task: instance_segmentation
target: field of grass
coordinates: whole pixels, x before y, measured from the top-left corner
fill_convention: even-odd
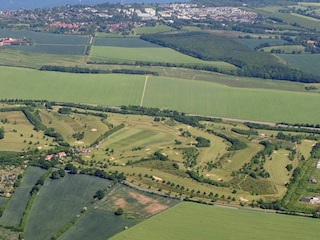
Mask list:
[[[32,52],[20,51],[16,49],[10,48],[0,48],[0,64],[4,66],[16,66],[30,68],[39,68],[44,65],[53,65],[72,66],[79,65],[83,64],[83,60],[82,56],[78,55],[72,55],[74,56],[67,55],[63,55],[49,54]]]
[[[132,48],[162,48],[161,46],[147,42],[138,38],[109,38],[95,37],[94,40],[93,45],[96,46],[108,46],[113,47]]]
[[[313,111],[318,108],[319,94],[308,92],[298,92],[253,88],[246,88],[245,82],[239,81],[239,87],[229,87],[222,84],[218,84],[207,81],[196,81],[163,77],[149,77],[147,83],[143,104],[145,106],[173,109],[188,113],[253,120],[298,123],[319,123],[320,113]],[[91,103],[113,106],[126,105],[139,105],[141,101],[145,77],[140,75],[102,74],[95,75],[43,72],[28,69],[0,67],[1,71],[1,77],[0,82],[3,88],[2,98],[42,99],[70,102]],[[273,85],[287,85],[283,82],[264,81]],[[220,75],[211,75],[214,82],[214,77],[221,78]],[[263,110],[257,111],[258,106],[264,106]],[[228,81],[228,76],[221,76]],[[51,88],[55,91],[47,91]],[[8,83],[7,79],[12,79]]]
[[[319,30],[320,28],[320,20],[314,18],[308,17],[298,14],[292,13],[290,14],[278,12],[278,10],[282,7],[273,7],[275,8],[269,7],[264,7],[266,8],[259,9],[258,12],[264,16],[267,17],[275,17],[281,19],[285,22],[291,24],[297,24],[302,27],[304,28],[311,29],[315,29]]]
[[[296,68],[312,74],[319,75],[319,65],[318,63],[320,59],[320,54],[278,54],[279,57],[283,59],[291,65]]]
[[[30,192],[32,188],[45,171],[39,168],[35,167],[29,167],[26,171],[19,187],[16,189],[14,194],[4,212],[0,219],[0,224],[4,226],[19,226],[22,217],[26,207],[28,201],[30,197]]]
[[[299,52],[303,53],[305,49],[305,47],[301,45],[286,45],[284,46],[275,46],[267,47],[263,48],[264,52],[271,52],[273,50],[279,50],[283,53],[288,53],[290,54],[294,52]]]
[[[100,189],[106,189],[111,183],[110,181],[85,175],[67,175],[63,178],[58,180],[47,180],[39,192],[34,203],[28,219],[25,231],[25,240],[34,240],[38,239],[40,240],[51,239],[51,236],[62,228],[66,224],[73,219],[76,215],[80,213],[83,207],[88,207],[95,193]]]
[[[294,239],[303,239],[314,240],[318,239],[318,220],[314,219],[273,214],[255,211],[243,210],[209,206],[190,203],[182,203],[166,211],[111,238],[111,240],[123,240],[128,239],[132,240],[139,239],[143,236],[152,240],[169,239],[175,240],[182,239],[188,240],[197,239],[208,240],[214,237],[221,240],[226,240],[235,239],[239,240],[246,239],[258,239],[262,240],[275,239],[291,240]]]
[[[3,240],[15,240],[19,238],[19,234],[17,232],[13,231],[9,230],[11,229],[5,229],[7,228],[0,227],[0,239]]]
[[[269,44],[272,46],[278,45],[282,45],[282,44],[286,43],[286,41],[281,39],[260,38],[252,39],[242,39],[244,38],[236,40],[243,44],[247,46],[251,49],[253,50],[254,49],[258,46],[262,44],[268,43]]]
[[[58,239],[60,240],[80,240],[87,239],[104,240],[108,239],[115,234],[123,231],[126,227],[130,227],[138,222],[138,220],[132,219],[128,219],[124,217],[114,215],[114,212],[107,211],[100,209],[90,209],[77,223]]]
[[[100,74],[98,75],[74,74],[38,71],[28,69],[0,67],[1,73],[1,84],[6,87],[6,92],[1,93],[1,98],[43,99],[68,102],[95,103],[112,106],[125,104],[123,105],[139,105],[144,84],[145,76],[135,75],[105,74],[107,75]],[[7,79],[11,79],[11,81],[7,81]]]
[[[46,137],[48,138],[43,138],[42,132],[37,131],[33,130],[34,126],[28,121],[23,113],[14,111],[15,112],[0,112],[0,119],[2,120],[6,119],[9,121],[6,123],[0,123],[0,127],[3,127],[5,131],[5,138],[0,141],[1,145],[0,146],[0,151],[21,151],[26,150],[34,146],[38,147],[40,149],[49,149],[49,145],[52,144],[52,138]]]
[[[132,47],[129,48],[125,47],[111,47],[93,46],[90,53],[89,61],[103,61],[134,62],[138,61],[149,62],[172,63],[183,64],[197,64],[215,66],[219,68],[228,70],[236,68],[232,65],[221,61],[206,61],[191,57],[178,52],[169,48],[157,47],[158,48],[150,47],[146,47],[142,48],[140,47],[136,48]]]
[[[294,123],[299,122],[310,122],[314,123],[319,122],[320,114],[318,116],[314,111],[317,107],[317,102],[320,96],[318,94],[291,92],[274,90],[258,89],[233,88],[217,84],[207,82],[189,81],[178,79],[159,77],[150,77],[148,81],[144,102],[144,106],[155,106],[163,108],[178,109],[183,112],[197,114],[211,115],[219,117],[229,117],[243,119],[247,119],[278,122],[282,121]],[[264,106],[262,111],[257,110],[258,106]]]
[[[144,27],[134,28],[133,30],[135,35],[150,34],[158,33],[163,32],[168,32],[174,30],[176,30],[175,29],[166,25],[157,25],[154,27]]]
[[[67,35],[57,34],[43,33],[24,30],[14,30],[0,29],[0,38],[10,37],[15,38],[21,38],[25,37],[31,39],[33,46],[13,46],[7,47],[13,49],[20,50],[24,52],[37,53],[45,53],[61,55],[82,55],[84,51],[85,47],[89,40],[88,36]]]

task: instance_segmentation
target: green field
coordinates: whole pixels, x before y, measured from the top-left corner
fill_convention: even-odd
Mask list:
[[[304,53],[305,47],[301,45],[286,45],[284,46],[277,46],[265,47],[263,48],[264,52],[272,52],[272,50],[279,50],[283,53],[288,53],[290,54],[295,52],[298,53],[296,52]]]
[[[270,89],[251,88],[239,81],[239,87],[231,87],[224,85],[222,81],[218,84],[207,81],[197,81],[163,77],[148,77],[142,106],[168,108],[188,113],[253,120],[298,123],[319,123],[320,113],[313,110],[318,108],[319,94],[308,92],[298,92]],[[112,106],[127,105],[140,105],[146,77],[139,75],[104,74],[94,75],[44,72],[27,69],[0,67],[1,71],[0,83],[2,87],[1,98],[43,99],[68,102],[92,103]],[[212,81],[214,81],[215,75],[212,75]],[[277,84],[273,80],[270,84]],[[256,110],[263,106],[263,110]],[[279,82],[280,86],[285,83]],[[49,92],[48,89],[55,89]],[[7,79],[12,79],[8,83]]]
[[[263,44],[267,43],[271,45],[272,46],[278,45],[282,45],[282,44],[286,43],[286,41],[281,39],[277,39],[263,38],[258,38],[254,39],[238,39],[236,40],[243,44],[247,46],[251,49],[253,50],[260,45]]]
[[[291,65],[296,68],[312,74],[319,75],[319,68],[320,54],[279,54],[277,55],[286,61]]]
[[[106,46],[115,47],[134,48],[162,48],[161,46],[147,42],[138,38],[111,38],[95,37],[94,40],[93,45],[96,46]]]
[[[190,64],[199,64],[204,65],[215,66],[221,69],[227,69],[225,70],[235,69],[234,65],[220,61],[206,61],[191,57],[178,52],[174,50],[169,48],[157,47],[143,47],[145,48],[137,47],[129,47],[131,48],[123,47],[111,47],[93,46],[90,53],[89,61],[93,62],[95,61],[100,62],[107,61],[116,62],[131,62],[133,63],[137,61],[147,62],[164,63]]]
[[[3,214],[0,219],[0,224],[4,226],[19,226],[22,217],[29,199],[31,195],[29,193],[34,185],[44,172],[42,169],[34,167],[29,167],[25,173],[22,181],[20,185],[16,190],[14,195],[11,199]]]
[[[228,240],[232,239],[243,240],[253,239],[266,240],[272,239],[293,240],[298,240],[302,239],[315,240],[319,238],[318,231],[319,221],[315,219],[273,214],[256,211],[243,210],[208,206],[184,202],[166,211],[111,238],[111,240],[124,240],[128,239],[132,240],[141,239],[141,236],[146,239],[160,240],[164,239],[181,240],[179,239],[189,240],[200,239],[204,240],[211,239]]]
[[[166,25],[157,25],[154,27],[148,27],[148,26],[136,28],[133,30],[135,35],[150,34],[163,32],[167,32],[175,30],[175,29]]]
[[[110,181],[85,175],[66,175],[64,178],[56,180],[47,180],[39,192],[33,205],[27,223],[25,231],[25,240],[34,240],[38,239],[40,240],[51,239],[51,236],[61,229],[66,224],[74,218],[78,214],[79,214],[84,207],[89,207],[92,199],[97,190],[107,188],[111,183]]]
[[[125,227],[130,227],[138,222],[138,220],[130,219],[124,218],[126,217],[121,217],[115,216],[114,212],[107,211],[99,209],[90,209],[73,227],[59,238],[59,240],[81,240],[85,239],[104,240],[108,239],[115,234],[123,231]]]
[[[307,121],[315,123],[319,122],[320,116],[313,110],[317,108],[319,95],[310,93],[295,92],[261,89],[232,88],[218,84],[214,84],[207,82],[189,81],[178,79],[149,77],[144,103],[145,106],[155,106],[165,108],[176,109],[188,113],[208,115],[223,117],[231,117],[235,118],[277,122],[282,121],[294,123]],[[263,110],[259,111],[259,106],[264,106]]]

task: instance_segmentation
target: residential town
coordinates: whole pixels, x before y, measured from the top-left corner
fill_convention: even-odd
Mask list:
[[[123,29],[130,30],[136,27],[159,23],[172,24],[182,21],[190,21],[197,22],[206,21],[242,23],[254,23],[257,19],[257,14],[253,12],[249,12],[235,7],[207,7],[196,4],[181,3],[169,4],[163,4],[146,6],[137,4],[131,5],[122,5],[116,4],[114,5],[106,3],[93,7],[76,5],[72,6],[68,5],[64,7],[60,7],[49,9],[21,10],[15,11],[0,11],[0,27],[12,26],[16,24],[18,28],[28,28],[33,30],[54,32],[61,33],[67,33],[65,32],[84,34],[94,31],[107,32],[123,31]]]

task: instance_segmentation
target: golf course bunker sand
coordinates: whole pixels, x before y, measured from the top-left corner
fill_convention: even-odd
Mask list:
[[[92,128],[91,131],[92,132],[96,132],[98,130],[96,128]]]

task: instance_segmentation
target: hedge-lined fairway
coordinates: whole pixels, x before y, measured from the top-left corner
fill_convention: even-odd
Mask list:
[[[171,63],[188,64],[200,64],[205,65],[216,66],[223,69],[236,69],[233,65],[220,61],[206,61],[191,57],[187,55],[178,52],[174,50],[169,48],[159,47],[143,47],[145,48],[137,47],[115,47],[97,46],[93,46],[90,53],[89,61],[116,61],[133,62],[137,61],[150,62]]]
[[[80,213],[83,207],[88,207],[95,193],[100,189],[105,189],[110,185],[110,181],[103,179],[85,175],[67,175],[63,179],[53,180],[46,181],[44,186],[41,189],[34,203],[30,214],[28,220],[25,231],[25,239],[29,240],[40,240],[51,239],[51,236],[62,228],[66,224],[73,219],[76,215]]]
[[[271,239],[294,240],[306,239],[311,240],[315,240],[319,238],[318,227],[319,229],[319,221],[315,219],[272,214],[255,211],[241,210],[209,206],[185,202],[175,206],[170,209],[111,238],[113,240],[123,240],[128,239],[132,240],[141,239],[141,235],[145,239],[160,240],[164,239],[179,240],[192,240],[196,239],[207,240],[211,239],[228,240],[232,239],[239,240],[248,240],[252,239],[267,240]]]
[[[0,219],[0,224],[6,226],[18,226],[25,210],[25,208],[31,195],[29,193],[37,181],[42,175],[45,171],[40,168],[34,167],[29,167],[26,172],[20,185],[16,190],[12,198],[9,203]]]

